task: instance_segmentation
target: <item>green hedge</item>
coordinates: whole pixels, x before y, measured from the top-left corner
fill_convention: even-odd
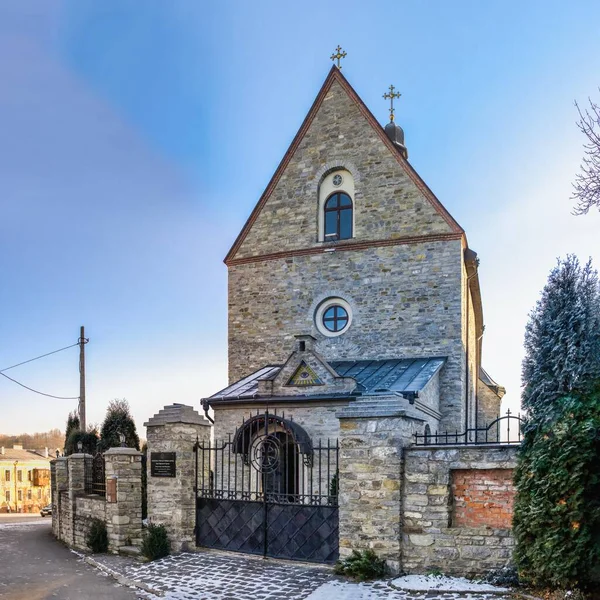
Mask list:
[[[141,550],[143,556],[150,560],[154,560],[168,556],[170,553],[170,541],[166,529],[163,525],[159,525],[149,524],[143,539]]]
[[[94,517],[91,522],[86,537],[86,543],[87,545],[93,553],[106,553],[108,549],[108,540],[107,529],[104,521]]]
[[[593,392],[574,394],[560,401],[558,415],[553,423],[531,430],[526,434],[515,473],[516,493],[513,524],[517,543],[515,559],[521,578],[533,584],[548,587],[569,587],[594,588],[600,581],[600,385]]]

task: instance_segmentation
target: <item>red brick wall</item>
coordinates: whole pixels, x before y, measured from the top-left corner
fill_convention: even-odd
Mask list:
[[[474,469],[472,470],[452,470],[452,484],[453,504],[452,527],[477,527],[488,526],[498,529],[511,529],[513,500],[515,493],[512,481],[513,469]]]

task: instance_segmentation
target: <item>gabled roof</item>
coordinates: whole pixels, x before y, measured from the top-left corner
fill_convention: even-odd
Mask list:
[[[354,101],[365,118],[405,171],[415,185],[449,225],[455,233],[464,234],[464,230],[461,227],[437,198],[398,149],[390,140],[380,124],[337,67],[333,66],[306,117],[266,188],[224,260],[227,265],[235,256],[260,212],[268,200],[315,117],[333,83],[338,82],[350,98]]]
[[[40,461],[49,462],[53,456],[46,457],[44,451],[32,450],[24,449],[4,448],[4,454],[0,454],[0,462],[5,461],[16,461],[23,462]]]
[[[398,393],[404,394],[418,392],[424,388],[446,361],[445,357],[431,358],[333,361],[328,364],[342,377],[353,377],[358,384],[353,392],[330,395],[341,398],[375,394]],[[264,367],[208,398],[208,404],[262,399],[258,391],[258,381],[274,379],[281,369],[283,365],[271,365]],[[302,398],[316,398],[317,396],[302,393],[286,397],[287,401]],[[265,399],[274,399],[266,396]]]

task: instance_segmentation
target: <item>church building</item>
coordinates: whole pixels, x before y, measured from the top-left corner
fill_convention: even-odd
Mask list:
[[[215,411],[215,437],[220,438],[252,408],[267,406],[284,410],[316,437],[337,437],[338,413],[401,413],[433,431],[463,431],[497,419],[503,390],[482,369],[483,314],[479,284],[477,255],[468,245],[465,232],[410,165],[403,130],[392,120],[382,128],[340,71],[334,65],[295,138],[227,256],[229,291],[229,386],[203,401]]]
[[[483,315],[476,253],[469,246],[463,229],[409,163],[404,131],[394,120],[394,87],[383,97],[391,101],[390,122],[383,128],[343,75],[338,63],[332,68],[293,141],[225,259],[228,270],[228,387],[201,401],[205,412],[214,416],[211,439],[196,443],[196,545],[279,557],[330,563],[354,549],[374,548],[394,570],[441,565],[458,539],[455,531],[445,532],[454,518],[451,505],[464,499],[452,496],[454,471],[476,486],[479,475],[509,483],[513,457],[488,445],[489,457],[469,453],[468,444],[489,443],[487,424],[498,421],[503,390],[482,368]],[[507,548],[499,536],[495,547],[488,547],[490,566],[505,565]],[[485,566],[471,546],[456,567],[462,574],[474,564]],[[494,526],[510,527],[510,489]],[[181,418],[177,404],[156,417],[156,424]],[[437,445],[454,441],[467,449],[437,453]],[[485,511],[491,500],[482,496],[478,510]],[[479,544],[463,533],[460,544]],[[498,472],[478,472],[498,463]]]

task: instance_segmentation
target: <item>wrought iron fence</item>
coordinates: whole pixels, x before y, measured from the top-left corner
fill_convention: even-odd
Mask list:
[[[267,411],[244,422],[233,437],[229,435],[225,441],[208,442],[196,445],[197,496],[205,498],[256,501],[277,503],[338,506],[339,440],[320,440],[315,444],[293,420],[287,420],[282,416]]]
[[[415,433],[415,444],[419,446],[436,445],[488,445],[495,444],[518,445],[522,443],[522,433],[521,428],[523,420],[518,413],[515,417],[509,409],[505,415],[496,419],[485,427],[468,428],[463,432],[439,432],[431,433],[427,425],[423,434]]]
[[[85,494],[93,494],[105,497],[106,493],[105,462],[104,456],[102,453],[98,453],[92,457],[85,457],[84,470]]]

